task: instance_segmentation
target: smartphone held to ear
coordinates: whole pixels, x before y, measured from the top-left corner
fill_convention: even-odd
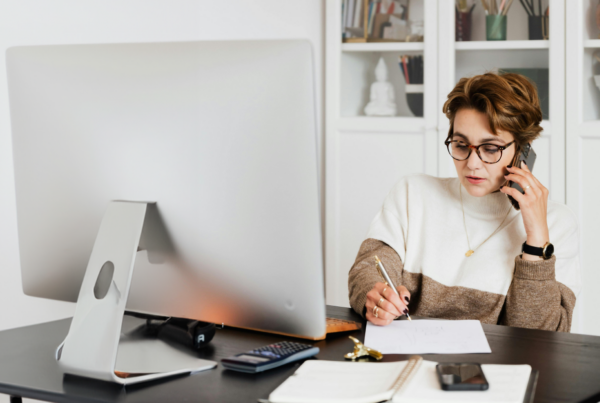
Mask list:
[[[536,155],[530,144],[527,144],[521,151],[518,158],[513,164],[517,167],[521,168],[523,161],[526,165],[530,172],[532,172],[536,158]],[[514,182],[509,181],[509,186],[516,189],[523,194],[525,193],[519,184]],[[519,204],[513,197],[509,195],[508,197],[511,203],[516,210],[520,210]]]
[[[515,166],[521,168],[524,161],[530,172],[532,172],[536,158],[536,154],[532,148],[530,144],[526,144],[521,151],[519,158]],[[515,182],[511,182],[510,187],[514,188],[524,194],[524,191],[519,184]]]
[[[444,363],[436,365],[436,370],[441,387],[444,391],[483,391],[489,389],[489,385],[479,363]]]

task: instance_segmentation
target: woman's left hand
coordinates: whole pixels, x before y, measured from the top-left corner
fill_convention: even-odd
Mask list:
[[[524,195],[516,189],[504,185],[500,190],[504,193],[513,197],[519,204],[527,237],[527,244],[536,247],[543,247],[549,240],[549,234],[547,222],[547,207],[549,191],[538,181],[528,168],[525,163],[522,163],[522,168],[512,167],[507,167],[509,174],[504,177],[508,180],[518,183],[525,192]]]

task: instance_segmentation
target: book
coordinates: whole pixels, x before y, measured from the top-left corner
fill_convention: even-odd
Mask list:
[[[421,55],[413,56],[400,55],[398,58],[398,63],[403,77],[405,78],[406,84],[424,84],[424,67],[423,58]],[[422,351],[417,353],[423,353]]]
[[[298,370],[269,395],[269,403],[373,403],[390,400],[396,403],[459,402],[472,402],[519,403],[532,401],[537,379],[537,371],[533,371],[529,365],[482,365],[482,369],[490,385],[487,391],[448,392],[442,390],[438,381],[435,367],[438,363],[424,360],[419,356],[413,356],[409,361],[389,362],[349,362],[308,360],[301,365]]]
[[[342,4],[343,9],[342,18],[342,31],[343,33],[346,29],[346,21],[348,21],[348,11],[350,8],[350,0],[344,0]]]
[[[368,35],[372,37],[373,32],[374,18],[376,14],[377,3],[372,2],[374,3],[370,3],[369,8],[368,30]]]
[[[363,8],[364,0],[357,0],[357,2],[354,17],[353,27],[361,27],[362,25],[363,18],[364,12]]]
[[[408,67],[408,58],[407,56],[403,56],[402,59],[402,61],[404,68],[403,70],[405,75],[406,84],[410,84],[409,70]]]
[[[353,25],[354,16],[357,0],[349,0],[349,7],[347,17],[345,24],[346,27],[352,27]]]
[[[341,28],[342,40],[345,36],[344,22],[345,20],[345,13],[347,9],[347,4],[346,6],[347,0],[342,0],[341,11],[341,25],[340,23]]]

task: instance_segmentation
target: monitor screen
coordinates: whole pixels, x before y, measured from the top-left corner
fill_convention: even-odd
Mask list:
[[[281,41],[227,41],[15,47],[7,50],[7,60],[21,264],[24,293],[34,296],[75,302],[101,220],[110,200],[153,202],[172,244],[176,259],[153,259],[145,249],[138,252],[126,309],[143,313],[190,318],[228,325],[304,335],[325,334],[325,317],[313,66],[310,43],[300,40]]]

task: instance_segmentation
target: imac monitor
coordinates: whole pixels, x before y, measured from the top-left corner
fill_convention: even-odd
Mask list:
[[[315,337],[325,334],[324,281],[317,164],[317,146],[312,51],[309,43],[301,40],[282,41],[227,41],[15,47],[7,50],[7,60],[20,253],[23,288],[26,295],[76,302],[98,231],[108,204],[115,200],[152,203],[168,237],[175,259],[157,259],[141,247],[137,253],[126,310],[154,315],[182,317],[239,327]]]

